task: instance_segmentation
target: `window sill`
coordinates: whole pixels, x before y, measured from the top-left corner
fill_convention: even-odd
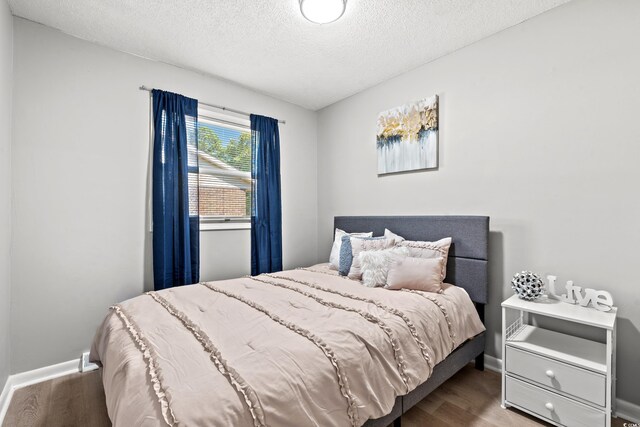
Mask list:
[[[200,231],[206,231],[229,230],[251,230],[251,222],[222,222],[204,223],[200,222]]]

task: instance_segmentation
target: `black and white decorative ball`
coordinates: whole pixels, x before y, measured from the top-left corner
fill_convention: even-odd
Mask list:
[[[511,281],[512,288],[519,297],[526,300],[532,300],[536,299],[542,295],[544,290],[544,284],[541,278],[535,273],[528,271],[524,271],[515,274]]]

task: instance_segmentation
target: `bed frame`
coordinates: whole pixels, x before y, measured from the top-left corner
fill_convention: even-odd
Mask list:
[[[385,227],[408,240],[433,241],[446,237],[453,237],[448,257],[446,282],[464,288],[476,306],[480,318],[484,323],[484,306],[487,302],[489,217],[481,216],[339,216],[334,218],[334,229],[339,228],[347,232],[367,232],[372,231],[375,236],[383,235]],[[401,427],[401,416],[471,361],[475,359],[475,367],[480,370],[484,370],[485,331],[461,345],[442,361],[434,367],[431,377],[408,394],[398,397],[391,412],[384,417],[369,420],[363,425],[367,427],[386,427],[392,423],[396,427]]]

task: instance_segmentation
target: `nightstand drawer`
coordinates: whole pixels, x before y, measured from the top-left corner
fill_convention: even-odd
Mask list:
[[[506,399],[508,402],[554,422],[566,426],[604,426],[606,420],[605,413],[592,407],[577,402],[541,388],[507,376],[506,381]]]
[[[506,371],[556,390],[585,400],[601,406],[605,407],[606,377],[597,373],[514,348],[507,345]]]

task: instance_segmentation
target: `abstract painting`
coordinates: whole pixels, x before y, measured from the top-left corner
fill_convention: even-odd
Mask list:
[[[379,175],[391,173],[423,169],[438,168],[438,96],[434,96],[385,111],[379,114],[377,136],[378,170]]]

